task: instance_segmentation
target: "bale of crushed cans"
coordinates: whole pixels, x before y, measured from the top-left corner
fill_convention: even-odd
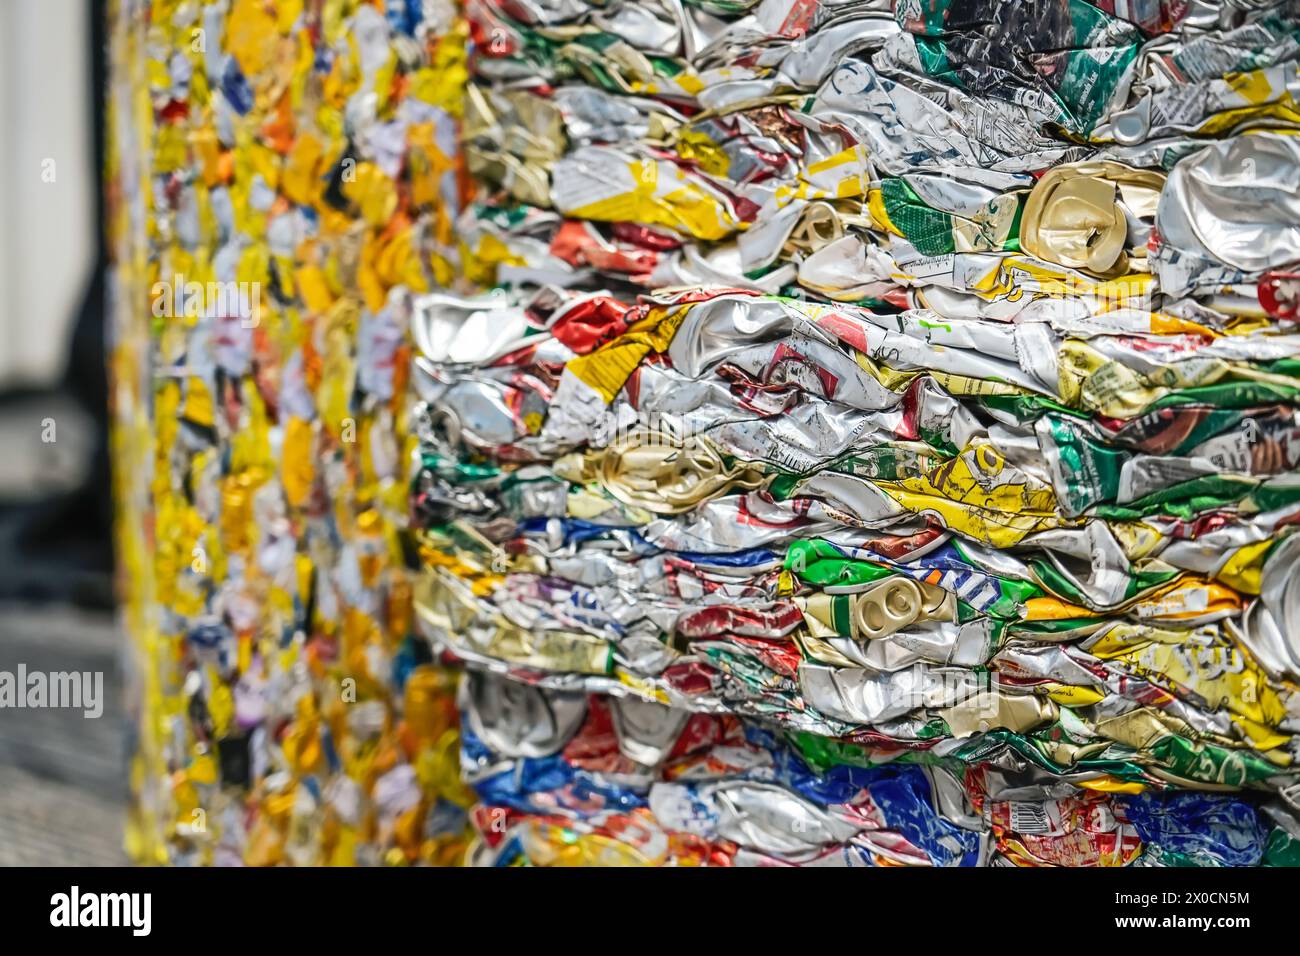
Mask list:
[[[1018,0],[525,2],[467,0],[471,40],[462,150],[480,190],[458,219],[466,277],[493,287],[476,296],[437,292],[412,301],[421,466],[412,493],[427,569],[415,590],[421,633],[470,669],[462,689],[462,771],[477,795],[470,862],[481,864],[1040,865],[1250,865],[1300,862],[1300,576],[1300,326],[1300,5],[1284,2]]]
[[[1300,865],[1300,325],[1300,3],[1295,0],[820,0],[528,0],[150,3],[120,1],[115,44],[118,488],[140,694],[135,850],[154,861],[523,865]],[[262,284],[260,307],[163,317],[147,309],[151,288],[181,273]]]
[[[223,865],[452,863],[463,857],[471,795],[460,783],[454,674],[441,668],[412,630],[415,554],[407,514],[412,455],[409,296],[449,285],[457,270],[455,228],[464,178],[457,148],[465,72],[465,25],[454,5],[243,0],[115,0],[111,7],[110,167],[107,171],[114,270],[111,327],[118,538],[137,707],[128,849],[140,861]]]

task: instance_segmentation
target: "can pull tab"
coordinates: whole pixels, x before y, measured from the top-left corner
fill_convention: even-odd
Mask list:
[[[1258,286],[1258,296],[1260,304],[1270,317],[1282,320],[1300,321],[1300,272],[1269,272],[1264,275]]]
[[[857,633],[861,639],[874,640],[886,637],[915,622],[922,612],[923,598],[919,585],[908,577],[894,576],[869,591],[857,596],[853,610]]]

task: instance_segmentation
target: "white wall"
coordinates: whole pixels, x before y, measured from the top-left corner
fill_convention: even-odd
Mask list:
[[[67,344],[92,263],[94,180],[89,92],[88,28],[83,0],[0,0],[0,389],[18,384],[50,384],[62,373]],[[43,160],[54,159],[54,183],[42,182]]]

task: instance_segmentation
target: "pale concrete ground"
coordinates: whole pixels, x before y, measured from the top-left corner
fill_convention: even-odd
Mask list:
[[[104,711],[98,719],[87,719],[80,710],[0,710],[0,866],[70,865],[75,866],[125,865],[129,862],[122,849],[122,829],[127,800],[126,731],[122,694],[120,634],[111,615],[56,606],[0,605],[0,671],[14,672],[21,661],[31,671],[102,671]]]
[[[80,710],[0,709],[0,865],[121,865],[128,862],[122,849],[123,820],[127,801],[126,726],[123,707],[120,634],[111,613],[79,610],[63,601],[80,592],[77,544],[49,539],[39,555],[25,551],[16,538],[13,510],[72,491],[87,475],[86,459],[93,444],[93,424],[74,402],[56,391],[8,398],[0,405],[0,574],[12,601],[0,600],[0,671],[14,673],[21,662],[30,671],[87,671],[103,673],[103,714],[88,720]]]

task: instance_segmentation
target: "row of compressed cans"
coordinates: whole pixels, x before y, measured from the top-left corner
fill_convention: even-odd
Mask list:
[[[460,689],[462,779],[475,793],[469,863],[500,865],[1280,865],[1300,863],[1300,473],[1300,5],[1292,2],[1146,0],[820,0],[468,0],[469,50],[461,151],[478,190],[457,219],[458,269],[479,291],[445,290],[411,298],[420,467],[410,490],[423,566],[413,597],[420,634],[470,672]]]
[[[1300,594],[1291,526],[1300,516],[1300,337],[1292,332],[1300,288],[1300,10],[1294,0],[818,3],[361,0],[114,0],[109,170],[116,493],[137,710],[130,850],[147,862],[274,864],[1281,864],[1300,861],[1295,729],[1300,723]]]

